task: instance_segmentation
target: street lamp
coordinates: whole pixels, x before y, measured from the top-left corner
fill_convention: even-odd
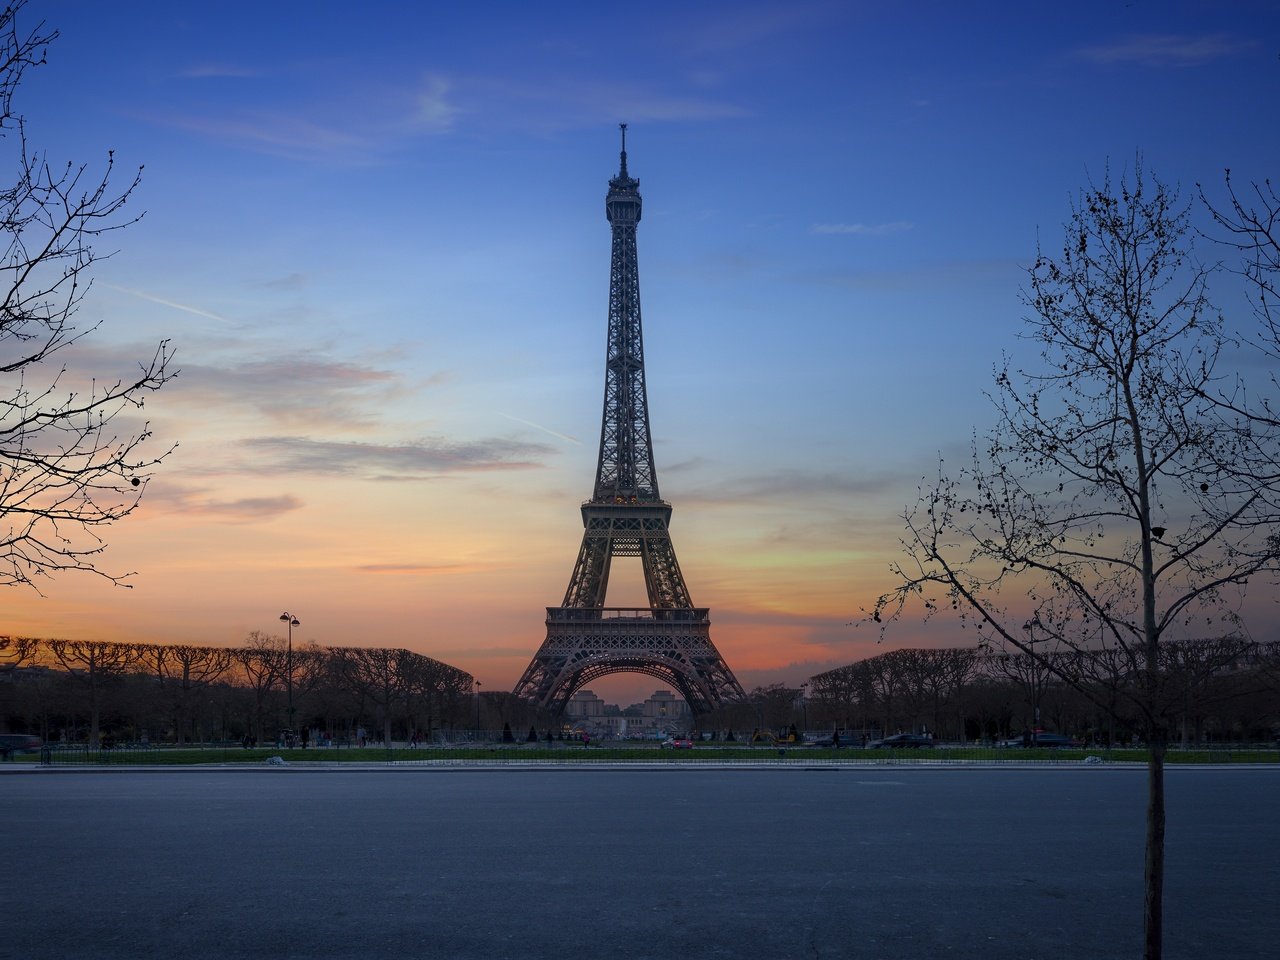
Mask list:
[[[475,740],[479,741],[480,721],[480,688],[482,684],[479,680],[474,680],[475,694],[476,717],[475,726]]]
[[[286,668],[288,729],[292,732],[294,725],[293,687],[292,644],[292,628],[300,625],[300,621],[288,612],[283,612],[278,619],[287,624],[287,651]]]

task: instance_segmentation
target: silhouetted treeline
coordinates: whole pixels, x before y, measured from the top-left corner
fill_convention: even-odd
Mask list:
[[[729,705],[695,723],[698,730],[736,730],[740,739],[753,728],[778,729],[794,724],[813,730],[841,728],[852,740],[901,731],[927,731],[944,740],[985,741],[1014,736],[1031,727],[1038,708],[1041,728],[1101,743],[1127,744],[1142,728],[1137,702],[1138,667],[1111,651],[1042,653],[1037,663],[1026,655],[950,648],[896,650],[813,676],[802,689],[779,684],[753,689],[745,703]],[[100,743],[102,738],[170,743],[255,740],[272,744],[288,724],[288,651],[283,638],[253,632],[242,646],[230,648],[0,637],[0,730],[35,733],[50,742]],[[292,649],[294,729],[347,742],[429,740],[435,733],[498,729],[504,723],[558,729],[557,721],[503,691],[475,696],[471,674],[426,656],[397,648],[321,647],[310,643]],[[1227,638],[1165,644],[1160,708],[1183,744],[1271,740],[1280,730],[1280,644]]]
[[[474,711],[471,674],[432,658],[402,649],[294,645],[290,655],[285,639],[254,632],[242,646],[232,648],[10,637],[0,637],[0,729],[33,733],[49,741],[100,743],[104,739],[176,743],[256,740],[268,744],[292,726],[300,735],[330,737],[341,741],[430,738],[436,730],[464,727]],[[293,723],[288,714],[292,686]]]
[[[814,676],[809,683],[806,705],[811,727],[837,727],[868,735],[901,731],[930,732],[945,740],[983,741],[1013,736],[1032,726],[1038,708],[1041,728],[1101,743],[1128,743],[1141,729],[1140,666],[1112,650],[1042,652],[1036,660],[1019,653],[984,652],[968,648],[895,650]],[[1270,740],[1280,731],[1280,643],[1261,643],[1232,637],[1163,644],[1158,708],[1182,743]]]

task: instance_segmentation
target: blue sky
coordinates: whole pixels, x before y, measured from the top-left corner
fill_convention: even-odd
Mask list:
[[[646,201],[638,239],[650,398],[661,491],[675,506],[672,535],[695,602],[712,607],[714,640],[746,684],[788,680],[874,652],[874,636],[847,626],[869,598],[887,588],[903,508],[920,478],[992,420],[982,395],[1002,350],[1018,351],[1019,290],[1039,242],[1056,247],[1072,199],[1088,179],[1135,162],[1185,189],[1276,174],[1280,17],[1273,3],[776,3],[523,4],[31,2],[22,20],[44,19],[62,34],[19,92],[30,140],[56,160],[146,168],[134,203],[145,219],[116,237],[81,317],[104,325],[77,355],[87,369],[124,369],[162,336],[175,341],[182,375],[147,406],[159,439],[181,445],[150,487],[142,511],[112,531],[105,565],[139,571],[132,591],[65,577],[39,597],[12,595],[16,630],[35,634],[230,643],[296,609],[308,640],[405,645],[472,670],[490,690],[512,685],[542,638],[542,606],[559,603],[581,538],[577,504],[590,493],[598,441],[609,249],[603,194],[617,168],[618,122],[628,122],[629,165]],[[937,625],[902,642],[953,642]],[[1217,299],[1232,309],[1239,295],[1225,286]]]

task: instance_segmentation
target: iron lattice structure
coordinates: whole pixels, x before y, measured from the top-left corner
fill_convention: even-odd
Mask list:
[[[668,532],[673,508],[659,494],[651,440],[645,379],[636,235],[642,207],[638,180],[628,175],[624,123],[619,174],[610,180],[605,206],[612,233],[612,247],[604,397],[600,446],[593,497],[581,507],[585,535],[561,607],[547,607],[546,637],[513,692],[559,714],[577,690],[599,677],[618,672],[645,673],[679,690],[696,716],[745,697],[742,688],[711,640],[709,609],[694,607]],[[605,606],[611,561],[615,556],[641,558],[649,608],[611,608]]]

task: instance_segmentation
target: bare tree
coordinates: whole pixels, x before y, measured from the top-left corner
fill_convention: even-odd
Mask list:
[[[40,649],[40,642],[32,638],[7,635],[0,635],[0,732],[7,732],[10,713],[10,703],[14,696],[14,683],[4,681],[12,680],[12,675],[25,664],[33,661]]]
[[[406,690],[405,668],[411,655],[403,649],[342,647],[331,650],[337,670],[345,684],[377,707],[382,725],[382,737],[385,745],[390,747],[393,712],[403,706]]]
[[[101,745],[100,726],[102,695],[105,688],[136,667],[140,660],[141,648],[132,644],[106,641],[55,640],[46,641],[45,646],[68,674],[88,689],[90,700],[90,724],[88,742],[90,749],[96,749]]]
[[[793,720],[794,705],[800,694],[800,690],[781,683],[775,683],[754,688],[748,695],[748,700],[755,708],[759,734],[763,734],[769,730],[785,727]]]
[[[1165,818],[1164,763],[1170,720],[1177,707],[1163,673],[1162,642],[1182,635],[1236,631],[1238,601],[1248,580],[1280,571],[1280,520],[1269,478],[1240,470],[1240,464],[1258,462],[1257,436],[1205,400],[1222,377],[1216,368],[1227,341],[1206,296],[1207,271],[1191,261],[1187,210],[1173,191],[1144,173],[1140,161],[1130,176],[1088,187],[1074,207],[1059,256],[1039,255],[1029,273],[1027,338],[1038,345],[1041,367],[1027,372],[1006,360],[996,373],[997,427],[981,442],[975,439],[970,465],[951,475],[941,463],[936,481],[923,483],[917,504],[906,511],[905,559],[894,567],[900,586],[878,599],[870,616],[881,623],[898,618],[918,600],[928,617],[940,609],[955,611],[982,643],[1006,644],[1038,660],[1049,673],[1091,695],[1090,685],[1036,648],[1029,624],[1048,649],[1085,649],[1096,643],[1116,650],[1136,683],[1120,690],[1140,716],[1149,750],[1144,913],[1144,957],[1156,960],[1161,956]]]
[[[812,694],[824,712],[837,718],[837,726],[841,726],[847,731],[858,731],[865,740],[870,730],[875,706],[875,675],[871,660],[863,660],[810,677]]]
[[[934,730],[942,729],[944,708],[950,707],[957,719],[960,740],[965,740],[964,707],[965,691],[977,672],[979,663],[978,653],[970,649],[947,648],[927,651],[926,656],[929,669],[926,679],[933,701]]]
[[[419,715],[425,719],[424,733],[429,742],[434,724],[442,719],[447,709],[455,707],[462,695],[471,689],[472,677],[464,671],[429,657],[409,652],[402,665],[403,681],[411,727],[417,728]]]
[[[265,702],[270,691],[283,681],[286,673],[286,638],[269,635],[259,631],[251,631],[243,647],[233,648],[231,653],[235,667],[253,693],[254,699],[253,731],[256,736],[265,740]]]
[[[301,645],[296,643],[292,653],[293,689],[294,695],[303,705],[300,718],[291,720],[300,735],[305,735],[314,719],[313,712],[308,708],[315,706],[316,695],[329,676],[331,667],[329,653],[317,643],[312,641]]]
[[[195,692],[219,680],[232,667],[232,652],[224,648],[178,645],[151,646],[146,652],[151,667],[161,687],[169,693],[173,711],[175,743],[185,743],[192,714],[191,701]]]
[[[904,706],[905,681],[902,659],[892,655],[898,651],[891,651],[873,658],[866,663],[870,672],[872,701],[881,737],[901,731],[905,714],[911,713],[910,705]],[[910,726],[914,724],[914,717],[905,717],[905,723]]]
[[[1259,673],[1240,669],[1256,655],[1258,644],[1242,636],[1228,635],[1207,641],[1185,642],[1167,642],[1161,647],[1162,671],[1170,703],[1175,704],[1182,745],[1186,746],[1193,740],[1199,743],[1204,718],[1216,704],[1238,699],[1263,687]]]
[[[1011,682],[1014,687],[1023,692],[1027,709],[1021,726],[1027,744],[1035,746],[1040,729],[1050,675],[1043,661],[1053,655],[1041,650],[1035,658],[1014,650],[1014,652],[992,652],[985,663],[994,676]]]
[[[0,673],[18,668],[28,661],[34,659],[41,645],[39,641],[34,638],[5,635],[0,637]]]
[[[113,186],[114,162],[110,153],[101,174],[82,166],[59,166],[29,146],[24,120],[13,111],[13,97],[28,68],[44,64],[46,47],[58,36],[41,23],[29,32],[18,28],[26,0],[19,0],[0,11],[0,136],[9,145],[17,181],[0,192],[0,583],[35,585],[35,580],[65,570],[90,571],[120,584],[127,576],[102,572],[95,564],[105,545],[97,530],[132,513],[140,500],[149,473],[170,451],[145,454],[142,445],[152,435],[148,424],[132,419],[145,397],[171,379],[169,342],[162,342],[130,377],[101,381],[69,368],[70,348],[98,325],[76,326],[75,317],[91,285],[90,268],[107,255],[95,251],[94,242],[138,220],[123,213],[139,182],[140,170],[121,190]]]

